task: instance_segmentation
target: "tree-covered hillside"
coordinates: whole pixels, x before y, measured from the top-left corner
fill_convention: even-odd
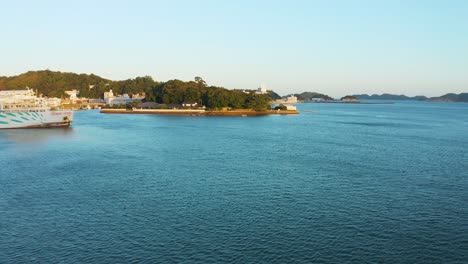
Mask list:
[[[42,71],[31,71],[17,76],[9,77],[0,77],[0,90],[21,90],[27,87],[39,91],[39,93],[49,97],[66,97],[64,91],[76,89],[80,92],[80,97],[97,98],[102,98],[104,92],[110,89],[117,93],[127,93],[131,94],[135,93],[150,92],[152,88],[158,84],[149,76],[120,81],[113,81],[99,77],[93,74],[81,74],[60,72],[46,70]]]
[[[257,95],[254,91],[246,93],[241,90],[230,90],[220,87],[208,86],[204,80],[200,77],[196,77],[194,81],[185,82],[178,80],[172,80],[165,82],[157,82],[148,76],[120,81],[113,81],[94,75],[57,72],[46,70],[44,71],[31,71],[17,76],[9,77],[0,77],[0,90],[24,89],[28,87],[35,90],[37,89],[39,93],[49,97],[67,97],[64,91],[75,89],[80,92],[79,97],[96,98],[103,98],[104,92],[111,89],[117,94],[136,94],[145,93],[146,96],[145,101],[172,104],[181,104],[185,102],[194,102],[212,109],[218,109],[226,107],[235,108],[246,108],[250,109],[263,110],[267,108],[271,99],[268,95]]]
[[[237,109],[247,109],[264,110],[268,108],[271,98],[266,95],[259,95],[252,92],[246,93],[240,90],[230,90],[220,87],[208,86],[203,82],[196,82],[192,81],[188,82],[184,82],[179,80],[173,80],[160,84],[153,89],[153,93],[148,97],[147,95],[147,100],[167,104],[180,104],[186,102],[196,102],[211,109],[220,109],[226,107]]]

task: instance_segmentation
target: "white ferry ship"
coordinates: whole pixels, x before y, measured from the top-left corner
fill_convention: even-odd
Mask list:
[[[52,110],[46,98],[36,96],[33,90],[27,89],[29,90],[12,90],[0,91],[0,129],[27,128],[37,128],[60,127],[68,127],[73,120],[73,111],[69,110]]]

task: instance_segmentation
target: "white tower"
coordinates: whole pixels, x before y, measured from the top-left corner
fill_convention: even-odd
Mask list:
[[[267,92],[267,87],[263,84],[261,84],[257,91],[257,94],[266,94]]]

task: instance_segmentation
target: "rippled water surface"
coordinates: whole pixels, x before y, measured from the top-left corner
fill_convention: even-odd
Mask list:
[[[23,130],[0,131],[0,263],[122,263],[188,262],[211,263],[227,262],[246,263],[256,262],[271,263],[345,263],[468,263],[468,104],[417,103],[406,102],[389,105],[299,104],[301,114],[296,116],[236,117],[203,117],[136,115],[106,115],[93,111],[76,112],[73,127],[69,129]]]

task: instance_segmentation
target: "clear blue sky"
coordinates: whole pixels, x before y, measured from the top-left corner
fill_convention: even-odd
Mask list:
[[[47,69],[67,72],[92,73],[115,80],[147,75],[161,81],[172,79],[189,80],[201,75],[209,84],[233,88],[257,88],[260,83],[282,94],[306,91],[322,92],[336,97],[356,93],[393,93],[439,95],[449,92],[468,92],[468,1],[462,0],[387,0],[350,0],[296,1],[254,0],[218,1],[212,0],[98,1],[6,0],[1,3],[0,75],[12,76],[31,70]]]

